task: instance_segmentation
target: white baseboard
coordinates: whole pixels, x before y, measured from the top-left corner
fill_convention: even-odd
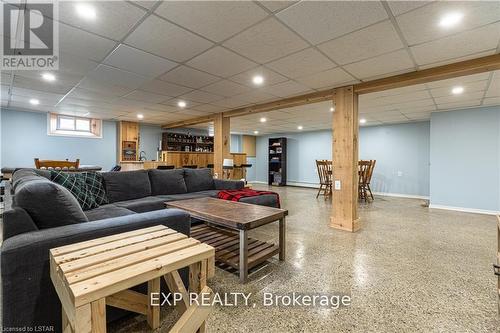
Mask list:
[[[374,195],[385,196],[393,197],[408,198],[416,199],[429,200],[429,196],[414,195],[408,194],[393,193],[383,192],[373,192]]]
[[[319,184],[318,183],[314,183],[300,182],[287,181],[287,185],[292,186],[301,187],[314,188],[318,189],[319,188]]]
[[[430,203],[429,208],[435,209],[448,210],[462,212],[472,213],[481,214],[492,215],[496,215],[500,214],[500,211],[487,210],[472,208],[458,207],[442,205],[431,204]]]
[[[253,184],[266,184],[266,185],[269,183],[262,181],[248,181],[248,183]]]

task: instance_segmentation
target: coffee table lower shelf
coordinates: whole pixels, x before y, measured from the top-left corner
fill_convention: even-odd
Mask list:
[[[235,269],[239,270],[240,253],[239,234],[233,231],[203,224],[191,227],[191,237],[215,248],[215,256],[216,264],[225,264]],[[248,270],[264,262],[279,253],[279,246],[274,244],[261,241],[252,238],[248,238]]]

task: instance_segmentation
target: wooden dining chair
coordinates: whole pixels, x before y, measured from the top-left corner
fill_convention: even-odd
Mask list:
[[[320,181],[320,186],[316,197],[317,199],[321,193],[326,197],[332,195],[332,161],[326,160],[316,160],[317,171]]]
[[[78,169],[80,164],[80,160],[78,159],[77,158],[75,162],[67,160],[69,159],[63,160],[40,160],[39,158],[35,158],[34,160],[36,169],[55,169],[59,170],[59,169],[63,170]]]
[[[371,180],[376,161],[377,160],[360,160],[358,163],[358,174],[359,178],[358,185],[358,195],[359,199],[363,200],[368,201],[368,193],[373,201],[374,199],[370,186]]]

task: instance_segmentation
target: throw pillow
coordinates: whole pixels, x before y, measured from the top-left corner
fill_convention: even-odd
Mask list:
[[[70,173],[59,171],[51,171],[51,180],[56,183],[66,188],[77,200],[83,211],[84,210],[89,210],[98,207],[98,204],[97,204],[93,194],[90,190],[89,187],[85,181],[85,176],[79,173]]]
[[[101,173],[93,172],[84,172],[80,174],[84,177],[84,179],[98,206],[104,205],[109,203],[103,183],[103,178]]]

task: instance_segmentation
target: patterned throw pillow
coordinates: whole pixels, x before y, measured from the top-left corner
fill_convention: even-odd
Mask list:
[[[86,183],[94,197],[95,201],[98,206],[103,205],[109,203],[103,183],[103,178],[101,174],[96,172],[84,172],[80,174],[84,177]]]
[[[51,170],[51,180],[63,186],[69,190],[77,200],[82,208],[82,210],[87,210],[95,208],[100,205],[108,203],[105,191],[102,184],[102,176],[99,174],[90,172],[76,173],[71,173]]]

